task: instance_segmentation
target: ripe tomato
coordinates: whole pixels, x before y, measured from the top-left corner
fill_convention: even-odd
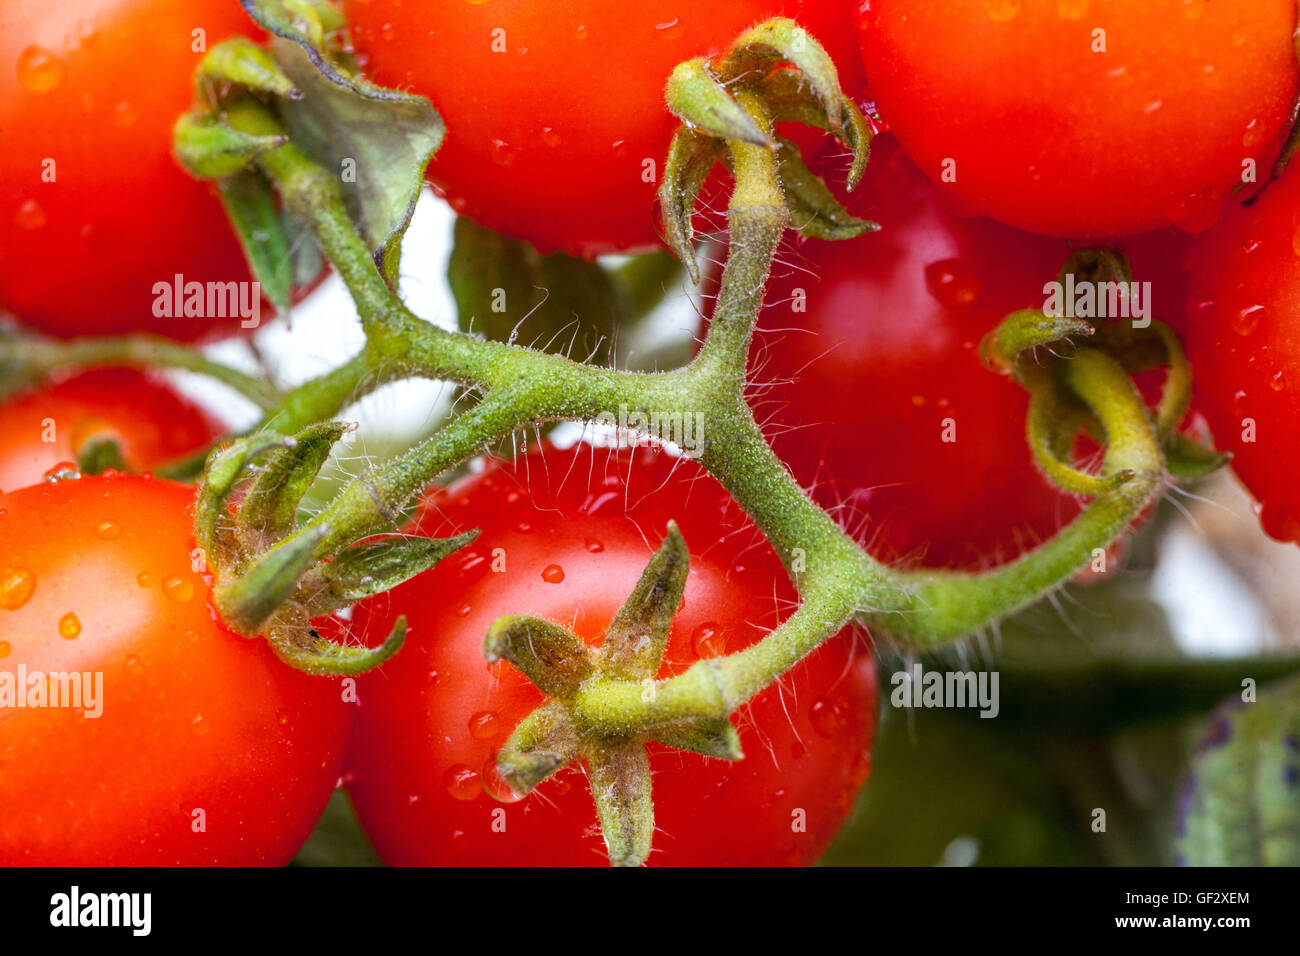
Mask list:
[[[586,256],[657,245],[659,233],[654,216],[656,189],[676,119],[663,106],[663,87],[678,62],[722,53],[741,32],[762,20],[781,15],[794,17],[826,47],[840,66],[842,87],[851,94],[861,82],[861,68],[849,17],[850,0],[705,0],[675,8],[658,0],[571,0],[561,5],[502,0],[492,3],[402,3],[398,0],[346,0],[345,5],[356,47],[377,82],[429,96],[448,124],[445,141],[429,166],[428,177],[454,208],[497,230],[532,241],[543,252],[560,250]]]
[[[683,606],[675,618],[660,679],[679,672],[701,657],[737,651],[757,641],[788,612],[794,597],[780,564],[752,526],[741,523],[724,490],[690,463],[644,449],[622,454],[580,446],[570,451],[533,452],[512,466],[499,464],[425,498],[414,526],[423,534],[480,527],[483,534],[466,551],[358,610],[357,622],[374,640],[399,612],[409,616],[410,636],[402,652],[364,679],[352,755],[350,792],[364,826],[384,860],[396,864],[600,864],[605,854],[589,789],[581,771],[571,766],[516,804],[494,774],[494,754],[523,717],[544,701],[540,692],[504,662],[488,667],[481,650],[490,624],[504,614],[532,614],[562,623],[590,642],[597,643],[663,538],[667,521],[676,518],[693,556]],[[852,632],[838,635],[752,702],[736,720],[746,758],[736,764],[652,746],[657,833],[650,862],[657,865],[809,863],[817,858],[839,827],[869,769],[875,694],[872,656]]]
[[[208,585],[191,567],[193,489],[146,477],[114,476],[45,483],[0,496],[0,703],[6,682],[30,703],[34,686],[58,687],[60,675],[81,674],[96,698],[78,706],[0,707],[0,865],[284,864],[306,838],[338,779],[352,705],[343,701],[339,683],[295,672],[278,661],[263,640],[247,640],[221,626],[207,601]]]
[[[1296,318],[1300,303],[1300,238],[1295,211],[1300,200],[1300,170],[1293,160],[1280,179],[1266,189],[1252,206],[1230,208],[1219,226],[1198,239],[1187,264],[1191,282],[1186,321],[1186,344],[1195,374],[1196,404],[1208,421],[1217,446],[1234,454],[1233,468],[1260,503],[1262,526],[1275,539],[1300,543],[1300,469],[1297,465],[1295,432],[1300,413],[1300,321]]]
[[[203,51],[234,34],[257,35],[256,26],[236,3],[225,0],[83,0],[73,7],[41,0],[9,0],[0,6],[0,217],[0,305],[34,328],[53,335],[108,334],[145,330],[184,340],[238,329],[240,318],[159,318],[154,316],[154,284],[182,275],[187,282],[247,282],[251,276],[213,185],[190,178],[171,156],[172,126],[194,101],[193,73]]]
[[[848,205],[853,213],[880,222],[882,231],[844,242],[808,240],[780,259],[768,286],[751,360],[751,405],[781,458],[826,507],[845,506],[844,522],[882,560],[918,559],[931,566],[978,566],[1012,558],[1056,531],[1079,511],[1075,499],[1056,490],[1038,471],[1025,440],[1028,395],[1020,385],[987,369],[978,355],[979,342],[1009,311],[1045,306],[1045,284],[1055,280],[1071,249],[1066,242],[1035,236],[980,218],[960,218],[943,210],[940,193],[885,135],[876,139],[864,182]],[[1149,280],[1156,317],[1182,300],[1182,280],[1175,265],[1182,240],[1171,234],[1144,237],[1128,249],[1136,278]]]
[[[1300,81],[1293,36],[1297,22],[1295,0],[1260,0],[1246,5],[1195,0],[969,0],[870,0],[859,7],[861,43],[871,92],[899,141],[924,172],[978,212],[1035,232],[1079,238],[1127,236],[1172,222],[1193,233],[1212,224],[1229,189],[1264,178],[1288,131]]]
[[[128,471],[140,473],[204,449],[224,431],[212,417],[164,384],[132,369],[112,368],[86,372],[64,381],[20,393],[0,404],[0,489],[12,490],[41,481],[49,470],[67,462],[75,462],[87,443],[107,438],[116,443]]]

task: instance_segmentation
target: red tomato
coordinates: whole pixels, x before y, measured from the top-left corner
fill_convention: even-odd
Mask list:
[[[1300,80],[1293,38],[1297,17],[1295,0],[1259,0],[1245,5],[1198,0],[920,0],[869,0],[860,6],[861,42],[872,95],[902,145],[924,172],[978,212],[1035,232],[1080,238],[1124,236],[1172,223],[1194,233],[1212,224],[1227,193],[1244,182],[1263,181],[1289,129]]]
[[[113,368],[84,373],[62,382],[20,393],[0,404],[0,489],[14,489],[39,482],[49,470],[67,462],[75,462],[87,442],[108,437],[116,442],[128,471],[143,472],[203,450],[224,431],[212,417],[165,385],[135,370]]]
[[[208,583],[191,568],[193,489],[141,476],[92,477],[37,485],[0,497],[0,703],[6,682],[32,699],[33,676],[81,674],[96,698],[76,706],[0,706],[0,865],[285,864],[306,839],[338,779],[352,705],[343,702],[339,683],[295,672],[277,660],[264,641],[244,639],[219,624],[208,602]]]
[[[843,520],[875,555],[887,560],[908,559],[935,566],[982,566],[1010,559],[1052,534],[1079,511],[1077,501],[1053,488],[1038,471],[1024,438],[1029,397],[1020,385],[987,369],[978,355],[979,341],[1011,310],[1045,306],[1045,284],[1055,280],[1071,249],[1067,243],[1026,234],[982,218],[959,218],[943,210],[940,194],[886,135],[876,138],[865,181],[849,204],[853,213],[880,222],[882,231],[839,243],[808,240],[780,258],[770,282],[751,360],[752,402],[757,418],[795,475],[826,507],[844,506]],[[1135,278],[1151,281],[1150,300],[1157,318],[1182,299],[1182,279],[1175,268],[1181,238],[1154,234],[1129,247]]]
[[[1219,227],[1199,239],[1187,263],[1192,282],[1186,322],[1186,342],[1195,377],[1196,404],[1208,421],[1218,447],[1234,454],[1233,468],[1260,503],[1262,526],[1273,538],[1300,543],[1300,466],[1297,461],[1295,435],[1300,416],[1300,221],[1295,213],[1300,206],[1300,170],[1293,161],[1279,180],[1265,190],[1252,206],[1230,208]]]
[[[392,864],[600,864],[606,859],[591,794],[580,768],[566,768],[519,803],[499,802],[484,789],[509,797],[494,772],[494,754],[522,718],[544,701],[540,691],[504,662],[488,667],[481,646],[490,624],[503,614],[532,614],[562,623],[596,644],[660,543],[669,519],[676,519],[693,554],[683,607],[675,618],[660,679],[680,672],[700,657],[734,652],[754,643],[788,614],[795,597],[782,569],[753,526],[742,523],[723,489],[692,464],[648,451],[616,453],[582,447],[530,454],[512,466],[500,465],[426,497],[415,524],[422,534],[481,527],[480,539],[431,571],[358,609],[358,623],[375,640],[400,611],[412,626],[405,649],[361,682],[361,710],[352,749],[351,797],[380,855]],[[812,863],[835,835],[869,769],[875,694],[872,655],[851,632],[835,637],[752,702],[736,720],[746,758],[736,764],[652,746],[656,826],[652,865]],[[791,825],[806,820],[806,833]]]
[[[496,230],[533,241],[543,252],[562,250],[586,256],[658,245],[659,234],[653,211],[657,186],[676,121],[663,105],[663,87],[673,68],[682,61],[722,53],[741,32],[762,20],[783,14],[798,19],[840,64],[842,86],[851,94],[862,81],[849,15],[850,0],[706,0],[674,8],[658,0],[570,0],[562,5],[505,0],[492,3],[402,3],[398,0],[346,0],[345,5],[356,46],[377,82],[429,96],[448,124],[446,139],[428,168],[428,177],[455,209]]]
[[[146,330],[184,340],[238,330],[240,318],[155,318],[155,283],[172,283],[178,274],[188,282],[245,282],[251,280],[242,252],[212,185],[189,178],[171,155],[172,127],[194,100],[193,73],[204,50],[235,34],[261,35],[239,4],[228,0],[82,0],[74,7],[45,0],[6,0],[0,11],[0,173],[0,305],[36,329],[53,335],[110,334]]]

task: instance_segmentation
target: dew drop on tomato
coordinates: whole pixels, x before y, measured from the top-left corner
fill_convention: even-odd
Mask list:
[[[720,656],[726,653],[726,645],[725,636],[714,622],[707,622],[698,626],[692,634],[692,649],[699,658],[708,658]]]
[[[24,49],[19,55],[16,67],[20,84],[31,93],[47,93],[59,86],[66,72],[64,61],[56,54],[38,45],[31,45]]]
[[[949,259],[933,262],[925,268],[925,278],[927,289],[935,299],[945,306],[956,307],[969,305],[977,299],[979,291],[979,278],[970,267],[959,260]]]
[[[495,754],[485,761],[482,770],[482,787],[493,800],[503,803],[516,803],[523,799],[526,795],[516,793],[511,787],[502,774],[497,764]]]
[[[32,231],[41,228],[46,224],[47,218],[43,208],[35,199],[29,199],[19,205],[15,215],[15,223],[21,229]]]
[[[471,768],[463,764],[453,764],[444,775],[444,783],[449,794],[455,799],[469,801],[476,799],[482,791],[482,787],[479,774]]]
[[[0,658],[5,658],[9,656],[11,652],[11,646],[8,642],[0,641]]]
[[[563,582],[565,578],[565,574],[562,567],[557,564],[552,564],[544,568],[541,574],[542,579],[548,583],[557,584]]]
[[[19,609],[29,601],[36,589],[36,577],[31,571],[21,568],[6,567],[0,569],[0,608],[11,611]]]
[[[1264,305],[1254,305],[1241,309],[1231,321],[1232,330],[1238,335],[1247,336],[1253,333],[1258,327],[1265,311]]]
[[[586,538],[585,545],[587,550],[592,553],[601,553],[604,549],[602,542],[592,538]]]
[[[96,528],[96,535],[104,540],[114,540],[120,536],[121,529],[117,524],[111,521],[103,521],[98,524]]]
[[[81,623],[78,616],[74,612],[70,612],[63,615],[58,622],[58,632],[62,638],[71,640],[79,636],[82,630]]]
[[[500,716],[494,711],[481,711],[472,715],[469,721],[468,726],[471,736],[478,740],[489,740],[498,736],[502,729]]]
[[[846,709],[840,701],[823,698],[814,702],[810,711],[810,721],[815,731],[826,738],[834,738],[845,729],[848,717]]]
[[[179,603],[185,603],[192,599],[195,589],[192,579],[177,576],[168,579],[163,586],[163,591],[166,596]]]

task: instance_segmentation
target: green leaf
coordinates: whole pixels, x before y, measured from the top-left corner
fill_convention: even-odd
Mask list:
[[[389,590],[427,570],[478,536],[478,531],[474,530],[451,538],[432,538],[408,535],[393,535],[361,541],[345,549],[335,560],[324,566],[323,574],[328,583],[327,596],[312,600],[312,616],[327,610],[350,605],[367,597]]]
[[[1300,682],[1294,680],[1266,689],[1255,702],[1242,702],[1240,693],[1206,721],[1184,788],[1176,845],[1180,862],[1194,866],[1300,865]]]
[[[599,364],[609,363],[613,350],[615,329],[627,318],[627,308],[613,277],[600,265],[561,253],[541,257],[529,243],[498,234],[464,217],[457,219],[447,275],[457,304],[460,327],[494,340],[521,344]]]
[[[422,187],[424,171],[446,132],[442,119],[427,99],[406,92],[384,89],[357,76],[349,57],[327,47],[331,23],[323,22],[303,0],[243,0],[250,15],[274,35],[270,49],[278,65],[303,97],[276,101],[295,146],[325,168],[337,174],[350,216],[373,252],[376,264],[392,288],[397,284],[397,251]]]
[[[293,860],[293,866],[378,866],[383,864],[363,832],[347,796],[341,791],[337,791],[331,797],[321,818],[312,834]]]

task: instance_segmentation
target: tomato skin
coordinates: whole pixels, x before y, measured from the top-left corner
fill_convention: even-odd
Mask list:
[[[338,682],[303,675],[278,662],[264,641],[244,639],[219,624],[207,601],[208,585],[191,568],[193,488],[144,476],[89,477],[29,487],[0,497],[0,672],[102,672],[102,714],[94,719],[70,708],[0,708],[0,865],[285,864],[308,835],[339,777],[352,705],[343,702]],[[32,576],[36,585],[25,602],[14,584],[14,568]],[[79,633],[69,629],[68,614],[75,614]],[[195,833],[199,808],[206,829]]]
[[[1241,185],[1244,159],[1255,159],[1258,181],[1263,181],[1289,129],[1300,80],[1293,39],[1297,16],[1295,0],[1264,0],[1246,5],[1176,0],[1067,0],[950,0],[872,0],[860,13],[860,39],[872,96],[908,154],[938,183],[948,161],[955,161],[955,179],[941,185],[975,211],[1031,231],[1078,238],[1118,237],[1174,223],[1194,233],[1211,225],[1228,191]],[[1104,30],[1105,52],[1093,52],[1097,30]]]
[[[1296,214],[1300,198],[1300,173],[1294,159],[1280,178],[1262,192],[1253,206],[1229,208],[1219,226],[1198,239],[1187,262],[1191,281],[1185,324],[1185,344],[1193,367],[1195,402],[1206,418],[1218,448],[1234,453],[1232,468],[1261,505],[1260,519],[1266,533],[1279,540],[1300,543],[1300,464],[1296,455],[1295,430],[1300,418],[1300,264]]]
[[[1038,470],[1025,440],[1028,394],[1019,384],[986,368],[979,355],[979,341],[1012,310],[1044,307],[1046,282],[1053,282],[1071,250],[1069,243],[1025,233],[982,218],[963,218],[945,211],[942,194],[903,154],[889,135],[877,136],[864,182],[847,202],[852,213],[879,222],[881,231],[841,242],[808,240],[779,255],[766,294],[750,362],[751,406],[778,454],[822,505],[841,509],[841,521],[881,560],[976,568],[1011,559],[1054,533],[1080,510],[1076,500],[1052,487]],[[1149,281],[1157,317],[1182,302],[1181,236],[1155,234],[1126,245],[1136,279]]]
[[[446,139],[428,168],[428,177],[455,209],[491,228],[533,242],[542,252],[565,251],[584,256],[658,246],[660,235],[654,212],[657,185],[676,120],[664,106],[662,88],[678,62],[722,53],[739,34],[759,21],[779,15],[794,17],[828,48],[841,70],[841,85],[852,94],[861,83],[861,69],[849,16],[850,0],[705,0],[673,8],[658,0],[569,0],[561,5],[509,0],[480,5],[469,3],[401,3],[396,0],[346,0],[344,5],[356,47],[375,81],[428,95],[447,123]],[[493,52],[494,37],[505,43],[505,52]]]
[[[660,678],[682,671],[698,657],[695,644],[725,654],[754,642],[788,612],[794,597],[783,571],[753,526],[740,525],[724,491],[692,464],[642,450],[618,453],[581,446],[569,451],[533,452],[512,467],[499,465],[426,498],[416,522],[422,534],[480,526],[478,540],[431,571],[358,609],[356,620],[373,642],[400,611],[411,622],[408,643],[396,657],[362,680],[360,709],[350,756],[352,801],[379,854],[390,864],[601,865],[607,860],[583,771],[570,766],[519,803],[499,803],[483,792],[483,772],[518,721],[543,701],[541,693],[505,662],[487,666],[481,644],[491,622],[508,613],[534,614],[564,623],[590,643],[598,640],[657,548],[670,518],[676,518],[693,556],[683,606],[675,619]],[[792,864],[814,862],[839,827],[868,771],[875,693],[872,656],[853,633],[839,634],[753,701],[736,719],[746,757],[736,765],[651,745],[656,827],[651,865]],[[806,810],[807,833],[791,832],[792,812]],[[503,574],[489,570],[497,548],[507,564]],[[504,811],[505,832],[494,831],[494,811]]]
[[[135,370],[108,367],[87,372],[63,381],[19,393],[0,404],[0,489],[12,490],[42,481],[47,471],[61,464],[76,461],[81,444],[91,438],[111,436],[117,443],[129,472],[141,473],[204,449],[225,431],[214,418],[163,383]]]
[[[185,341],[238,331],[240,318],[156,318],[154,285],[182,274],[187,281],[247,282],[251,278],[241,250],[212,184],[191,179],[171,155],[173,124],[194,103],[193,73],[203,54],[194,50],[193,30],[205,30],[207,50],[232,35],[262,36],[238,3],[221,0],[81,0],[74,8],[45,0],[6,0],[0,12],[0,194],[0,304],[34,329],[59,337],[150,331]],[[55,181],[45,181],[50,160]]]

